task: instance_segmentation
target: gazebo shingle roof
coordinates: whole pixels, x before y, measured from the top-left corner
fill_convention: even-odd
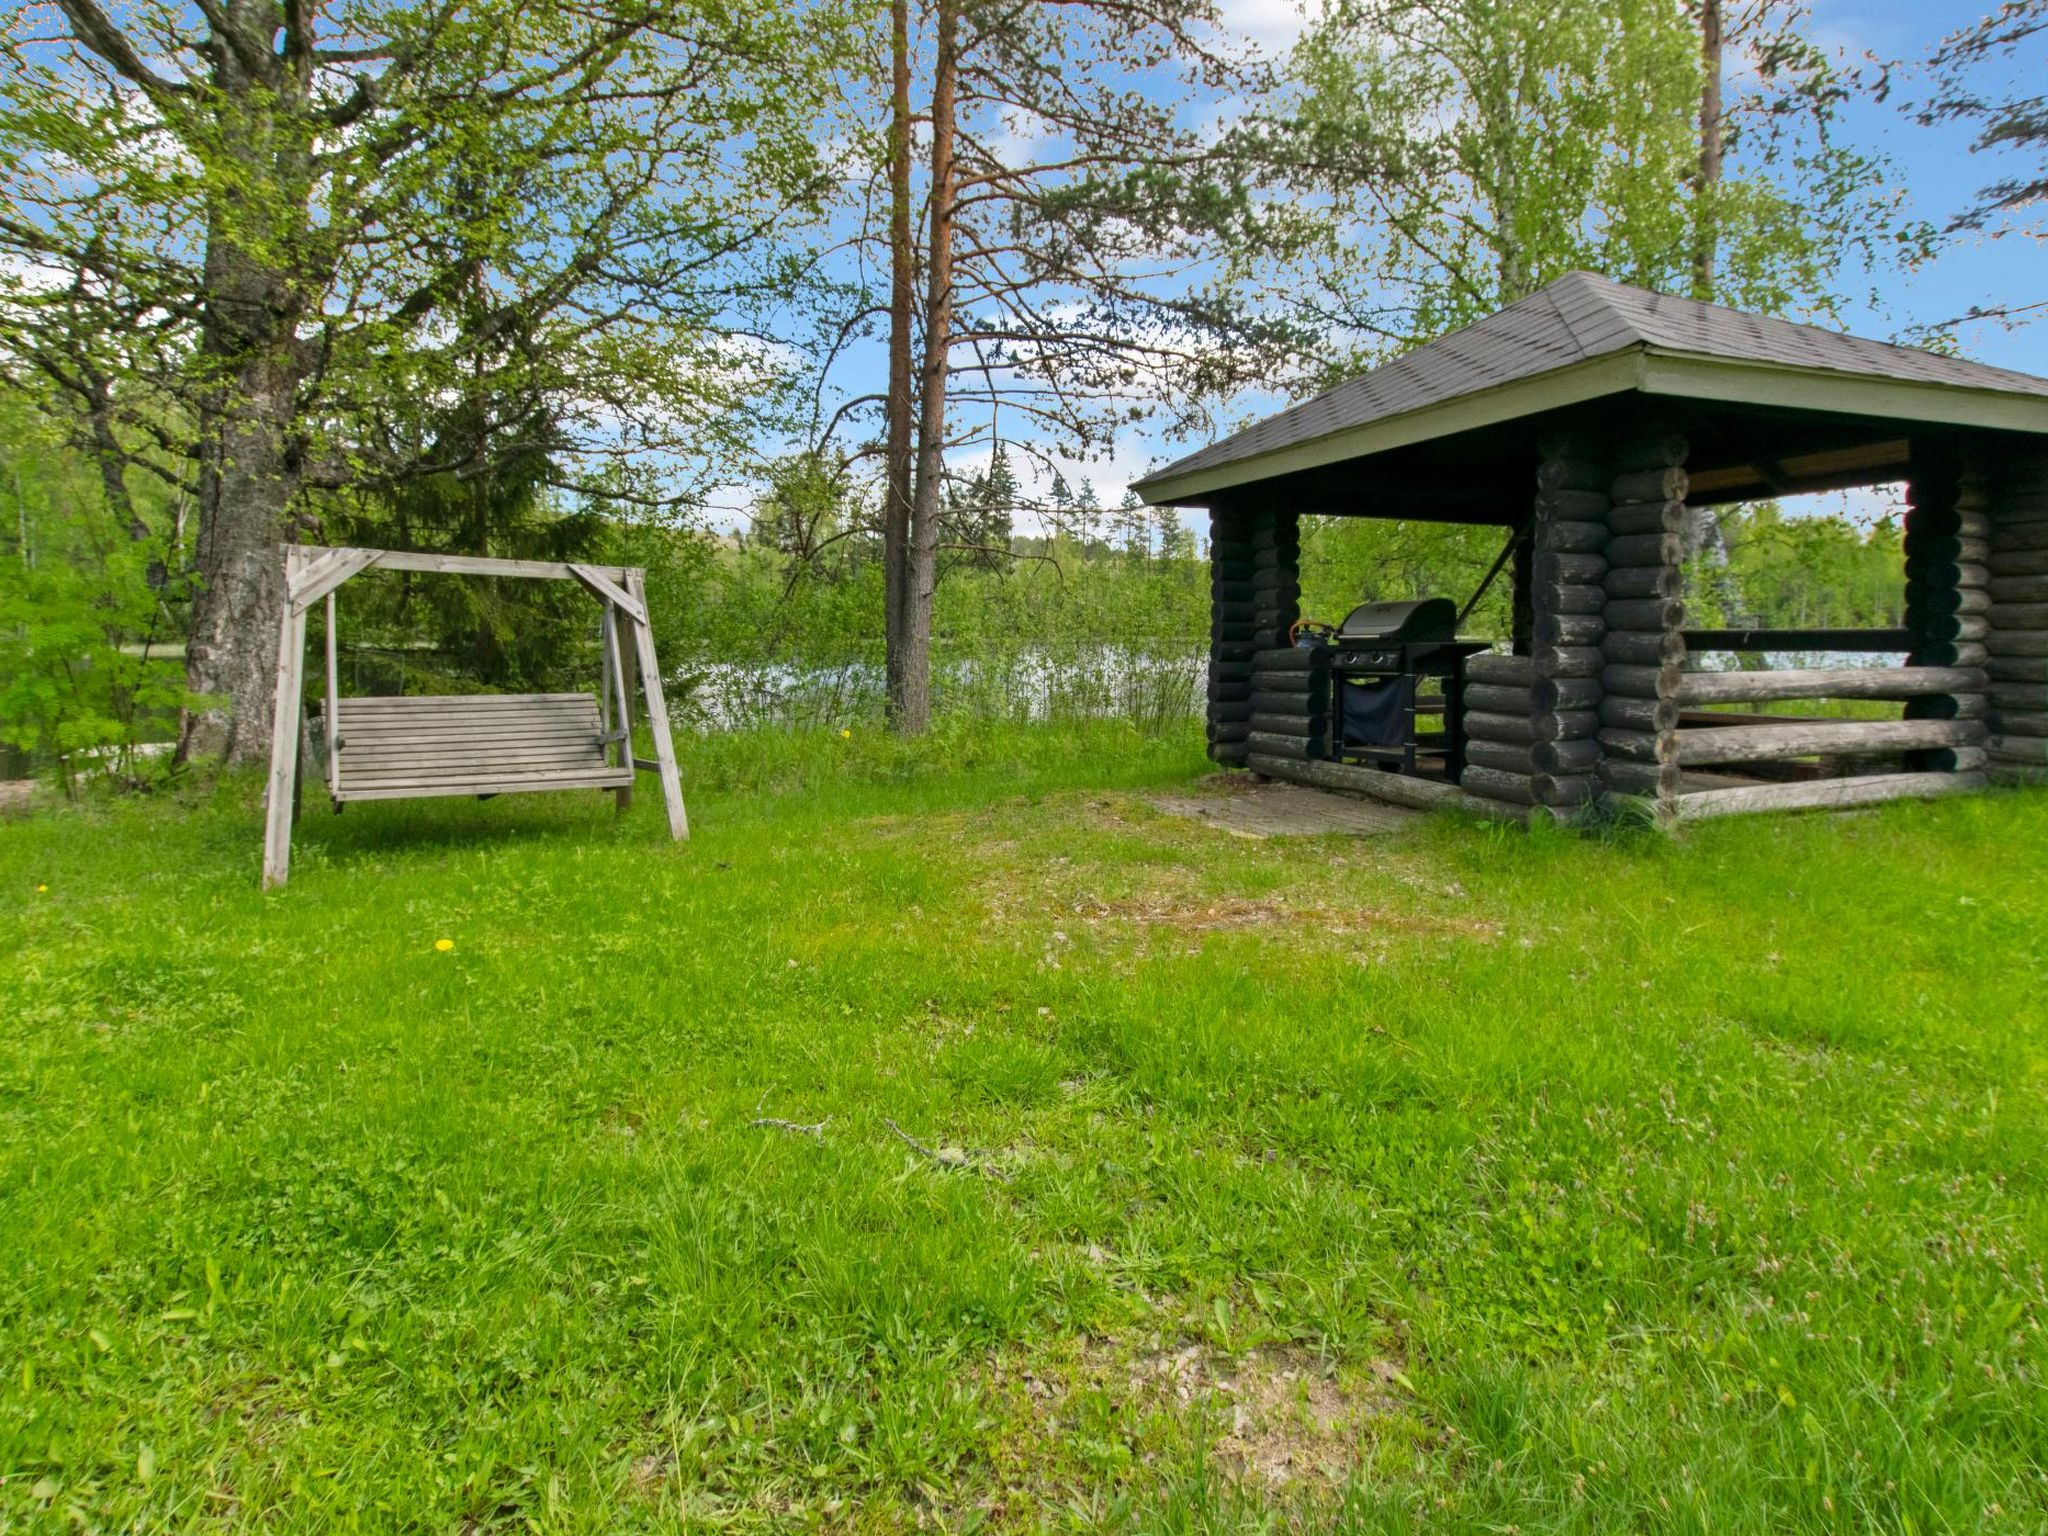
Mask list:
[[[1714,361],[1746,363],[1908,384],[2048,398],[2048,379],[1633,287],[1576,271],[1500,311],[1178,460],[1137,483],[1141,491],[1286,449],[1634,349]]]

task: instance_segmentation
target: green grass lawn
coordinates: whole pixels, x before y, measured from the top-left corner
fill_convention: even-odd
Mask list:
[[[694,840],[669,846],[651,792],[623,819],[595,795],[309,811],[288,888],[262,895],[253,784],[0,821],[0,1529],[546,1531],[826,1528],[2040,1531],[2048,1520],[2048,793],[2020,793],[1604,840],[1435,818],[1387,839],[1246,841],[1153,810],[1145,794],[1204,772],[1196,747],[1103,731],[956,736],[928,752],[865,739],[699,743],[689,764]]]

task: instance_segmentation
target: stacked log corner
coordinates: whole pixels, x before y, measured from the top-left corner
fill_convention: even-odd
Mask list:
[[[1902,542],[1905,560],[1905,619],[1909,637],[1908,667],[1962,668],[1969,681],[1962,689],[1908,700],[1903,713],[1906,719],[1981,722],[1987,710],[1982,671],[1989,654],[1988,499],[1981,474],[1958,457],[1945,454],[1917,454],[1909,483]],[[1910,753],[1908,766],[1919,771],[1977,772],[1986,766],[1982,724],[1970,725],[1959,744]]]
[[[1305,649],[1273,646],[1255,653],[1253,677],[1253,712],[1248,743],[1251,754],[1306,762],[1331,757],[1329,655],[1327,648]]]
[[[1299,537],[1297,516],[1291,512],[1218,512],[1213,515],[1211,535],[1211,635],[1207,727],[1209,757],[1224,766],[1243,766],[1253,748],[1255,729],[1255,717],[1292,716],[1297,701],[1277,689],[1254,687],[1260,653],[1282,650],[1299,613]]]
[[[2009,456],[1991,470],[1983,560],[1986,629],[1985,652],[1988,768],[1994,778],[2009,782],[2048,783],[2048,455],[2036,452]]]
[[[1611,472],[1603,445],[1562,433],[1543,440],[1532,541],[1533,663],[1534,790],[1538,804],[1558,809],[1581,807],[1598,796],[1600,678],[1607,621],[1598,575],[1604,571],[1609,533],[1606,523]]]
[[[1479,655],[1467,663],[1465,706],[1466,766],[1459,784],[1468,794],[1520,806],[1567,810],[1584,805],[1598,795],[1600,678],[1605,600],[1599,584],[1605,570],[1609,469],[1600,448],[1582,437],[1554,433],[1541,442],[1527,557],[1517,564],[1517,613],[1515,656]]]
[[[1602,756],[1598,774],[1604,792],[1646,800],[1660,826],[1672,823],[1681,784],[1678,753],[1679,694],[1685,659],[1681,570],[1689,446],[1682,435],[1657,425],[1637,429],[1616,444],[1608,490],[1606,566],[1599,580],[1604,591],[1600,715]]]
[[[1327,658],[1292,649],[1292,630],[1299,616],[1299,519],[1293,512],[1260,512],[1252,530],[1253,633],[1252,716],[1248,745],[1252,753],[1300,760],[1327,756]]]
[[[1221,766],[1242,766],[1248,753],[1246,742],[1250,727],[1254,619],[1251,533],[1254,520],[1247,515],[1216,512],[1211,521],[1211,619],[1207,712],[1208,755]]]

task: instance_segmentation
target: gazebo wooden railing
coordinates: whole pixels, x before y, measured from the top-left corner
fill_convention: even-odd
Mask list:
[[[1689,482],[1683,464],[1690,447],[1678,432],[1654,425],[1620,444],[1609,489],[1604,559],[1598,747],[1600,784],[1608,791],[1647,797],[1661,819],[1682,821],[1742,811],[1863,803],[1896,797],[1937,795],[1982,786],[1987,760],[1987,572],[1977,562],[1985,529],[1981,489],[1961,469],[1941,459],[1920,464],[1912,480],[1904,543],[1907,557],[1906,626],[1882,630],[1685,628],[1679,564]],[[1696,670],[1694,659],[1709,652],[1904,652],[1905,666]],[[1726,706],[1766,705],[1794,700],[1898,701],[1903,719],[1856,719],[1730,711]]]

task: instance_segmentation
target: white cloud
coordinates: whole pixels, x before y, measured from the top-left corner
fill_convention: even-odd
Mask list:
[[[1001,125],[989,146],[990,152],[1002,165],[1027,166],[1055,151],[1062,140],[1050,124],[1035,114],[1016,111],[1005,111],[1001,117]]]

